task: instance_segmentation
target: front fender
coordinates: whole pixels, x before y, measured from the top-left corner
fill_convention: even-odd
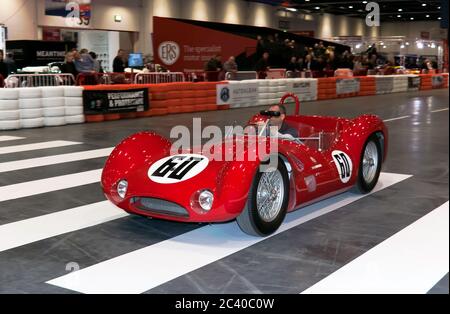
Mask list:
[[[132,135],[124,140],[113,150],[106,163],[102,173],[101,183],[103,191],[110,200],[117,203],[122,200],[115,195],[116,183],[124,177],[145,165],[149,165],[158,160],[170,155],[171,142],[156,133],[150,132],[142,132]]]

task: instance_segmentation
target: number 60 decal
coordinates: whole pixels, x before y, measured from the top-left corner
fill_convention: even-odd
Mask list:
[[[165,184],[171,184],[183,182],[196,176],[206,169],[210,161],[205,156],[193,154],[184,154],[182,155],[178,155],[167,157],[158,161],[150,167],[148,174],[149,178],[156,183]]]
[[[351,178],[352,174],[352,171],[353,167],[351,159],[345,152],[339,151],[333,151],[332,153],[333,159],[339,173],[340,179],[344,184],[349,182]]]

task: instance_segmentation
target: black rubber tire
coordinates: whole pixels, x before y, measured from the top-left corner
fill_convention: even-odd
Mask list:
[[[372,191],[375,187],[378,182],[381,171],[383,158],[381,145],[378,137],[376,134],[372,134],[367,140],[362,150],[358,172],[357,187],[362,194],[366,194]],[[375,176],[371,182],[366,182],[362,174],[363,172],[363,163],[364,153],[367,146],[370,142],[374,142],[377,148],[378,156],[378,165]]]
[[[277,231],[284,220],[286,215],[289,198],[289,184],[288,173],[283,161],[279,159],[278,162],[278,169],[282,175],[284,184],[284,198],[282,203],[282,207],[277,217],[271,222],[265,222],[259,215],[256,205],[256,196],[258,185],[262,175],[262,173],[259,169],[254,179],[251,187],[249,193],[245,208],[237,218],[237,222],[242,231],[253,236],[262,236],[262,237],[270,235]]]

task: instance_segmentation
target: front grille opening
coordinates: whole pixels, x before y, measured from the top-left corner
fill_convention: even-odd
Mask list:
[[[159,199],[153,198],[135,197],[130,200],[131,205],[139,210],[150,213],[159,214],[178,217],[189,218],[189,214],[187,210],[181,206],[175,203]]]

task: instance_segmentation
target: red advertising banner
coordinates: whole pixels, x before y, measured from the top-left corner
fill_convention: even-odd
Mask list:
[[[153,17],[154,26],[153,45],[155,52],[154,56],[155,62],[160,64],[174,72],[188,72],[203,71],[206,63],[214,56],[218,54],[222,55],[222,62],[224,62],[231,56],[236,56],[248,50],[247,48],[252,48],[256,47],[256,40],[186,23],[169,18]]]

